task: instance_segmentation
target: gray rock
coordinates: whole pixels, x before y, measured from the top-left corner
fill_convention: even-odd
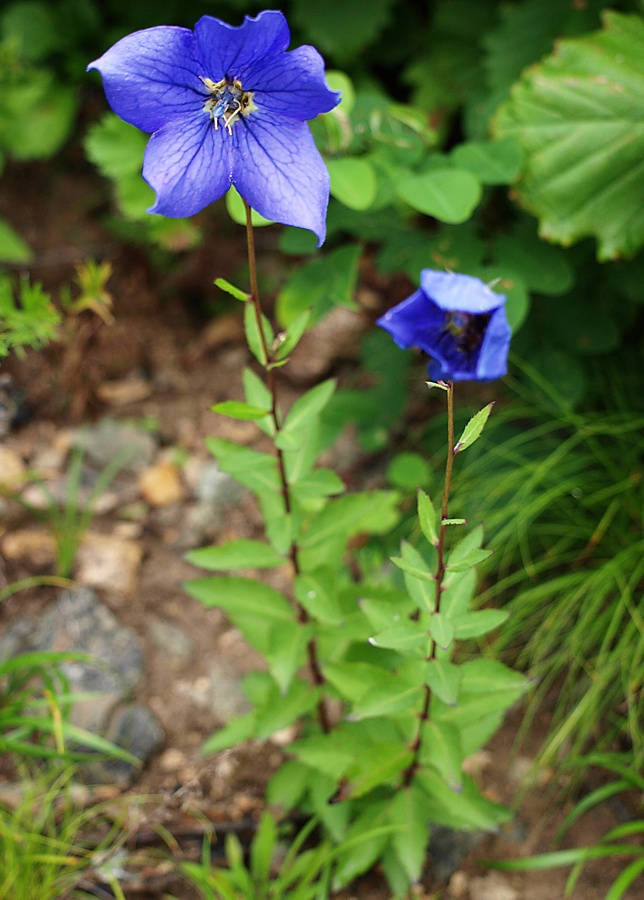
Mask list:
[[[163,729],[157,718],[145,707],[139,704],[133,703],[119,708],[113,715],[105,734],[106,738],[144,763],[163,746],[165,738]],[[99,783],[107,782],[112,783],[129,784],[137,775],[141,768],[133,762],[115,756],[93,760],[84,767],[84,776],[86,780]]]
[[[190,661],[193,657],[195,650],[195,642],[187,632],[175,624],[160,619],[151,622],[148,627],[148,632],[151,639],[159,649],[164,657],[171,665],[180,666]]]
[[[75,433],[74,444],[83,447],[90,461],[102,468],[121,454],[128,459],[123,468],[137,472],[150,465],[156,450],[156,441],[149,432],[132,424],[104,417],[97,424],[78,428]]]
[[[471,851],[487,836],[487,832],[456,830],[441,826],[434,826],[431,831],[431,836],[428,850],[432,874],[435,880],[442,882],[447,882]]]
[[[229,475],[221,470],[215,461],[205,463],[201,469],[195,491],[197,499],[202,503],[206,503],[219,509],[224,509],[236,506],[246,491],[244,487],[239,484]]]

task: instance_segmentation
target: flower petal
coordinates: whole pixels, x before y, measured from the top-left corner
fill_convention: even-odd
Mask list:
[[[396,306],[389,310],[377,321],[378,325],[388,331],[399,346],[405,349],[414,346],[421,348],[428,353],[432,353],[434,344],[433,337],[443,326],[445,318],[445,313],[437,307],[421,288],[413,294]]]
[[[329,89],[326,84],[323,59],[313,47],[303,46],[291,52],[283,53],[276,57],[261,60],[247,67],[240,77],[245,90],[253,91],[253,100],[256,105],[268,112],[286,116],[303,121],[315,118],[318,114],[328,112],[340,102],[340,94]]]
[[[492,314],[484,336],[477,365],[477,379],[482,380],[493,380],[504,376],[507,372],[507,357],[512,333],[506,317],[505,307],[501,307]]]
[[[268,56],[273,56],[286,50],[290,40],[290,32],[285,18],[280,11],[266,10],[253,17],[246,16],[241,26],[237,27],[231,26],[211,16],[204,16],[196,23],[194,31],[200,60],[205,70],[203,74],[216,82],[226,78],[243,80],[242,73],[258,61]]]
[[[225,128],[214,129],[208,115],[201,112],[189,118],[169,122],[153,134],[149,141],[144,155],[143,176],[156,193],[156,202],[148,211],[172,217],[188,217],[196,213],[222,196],[231,185],[232,153],[232,142]]]
[[[232,126],[235,148],[232,180],[239,193],[250,206],[266,218],[282,223],[311,230],[318,236],[318,247],[324,240],[326,228],[326,212],[329,194],[329,175],[306,123],[279,117],[270,118],[257,109]]]
[[[470,313],[484,313],[496,308],[504,303],[505,297],[494,292],[478,278],[472,276],[426,269],[421,272],[420,284],[425,293],[437,303],[442,309]]]
[[[171,26],[160,26],[133,33],[123,38],[98,59],[88,66],[88,70],[95,69],[101,73],[107,98],[113,110],[124,120],[146,132],[153,132],[172,119],[186,116],[203,105],[207,92],[199,78],[201,68],[195,57],[195,37],[189,29]]]

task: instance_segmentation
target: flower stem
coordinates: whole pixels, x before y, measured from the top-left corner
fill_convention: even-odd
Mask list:
[[[262,354],[265,359],[264,369],[267,386],[271,397],[271,408],[270,413],[274,426],[276,436],[280,433],[282,422],[277,399],[277,388],[274,368],[271,364],[272,360],[272,349],[268,346],[262,323],[262,313],[259,292],[252,213],[251,207],[244,201],[246,217],[246,233],[251,292],[251,301],[255,314],[262,350]],[[283,450],[274,444],[276,454],[285,514],[290,515],[292,507],[290,488],[287,476]],[[312,680],[317,687],[323,686],[325,682],[319,663],[315,638],[311,638],[307,645],[308,665]],[[327,734],[330,730],[330,723],[325,699],[323,696],[318,703],[318,719],[322,730]],[[295,577],[300,574],[297,543],[291,539],[289,555]],[[299,623],[303,625],[309,621],[309,614],[299,602],[293,601]]]
[[[445,523],[448,518],[448,511],[452,477],[455,441],[454,424],[454,381],[449,381],[447,391],[447,454],[441,510],[441,519],[437,545],[437,563],[435,579],[435,614],[440,613],[440,608],[442,589],[445,572],[445,539],[447,527]],[[418,730],[410,748],[413,754],[412,759],[403,776],[403,786],[409,786],[419,766],[419,758],[421,749],[423,724],[428,721],[431,696],[431,688],[425,683],[423,704],[419,717],[419,723]],[[429,662],[436,658],[436,643],[432,641],[431,650],[425,661]]]

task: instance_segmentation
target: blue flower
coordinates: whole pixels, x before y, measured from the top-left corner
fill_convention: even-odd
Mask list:
[[[429,366],[429,374],[432,381],[494,380],[506,374],[511,331],[505,312],[505,296],[495,293],[479,279],[468,275],[447,273],[426,269],[421,272],[420,289],[382,316],[377,324],[389,332],[400,347],[418,346],[433,358]]]
[[[192,30],[173,26],[152,27],[126,36],[88,67],[101,73],[107,98],[114,111],[127,122],[152,135],[144,155],[143,176],[156,193],[156,201],[149,211],[172,217],[189,217],[224,195],[232,184],[251,207],[268,219],[313,230],[321,245],[325,235],[325,220],[329,194],[329,176],[306,121],[337,106],[339,95],[326,87],[322,57],[309,45],[285,53],[290,37],[287,22],[280,11],[264,11],[235,28],[211,16],[203,16]]]

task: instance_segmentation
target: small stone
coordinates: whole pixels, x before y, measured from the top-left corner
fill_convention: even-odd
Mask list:
[[[148,632],[150,637],[170,664],[177,666],[184,665],[193,658],[196,649],[194,640],[187,632],[172,623],[161,620],[154,620],[148,626]]]
[[[158,761],[160,769],[165,772],[174,772],[178,771],[187,765],[188,760],[184,753],[176,748],[168,748],[160,757]]]
[[[193,681],[176,681],[175,688],[177,694],[182,695],[198,706],[209,709],[221,722],[227,722],[236,716],[245,714],[251,709],[248,699],[241,688],[240,677],[231,672],[231,666],[223,662],[215,661],[208,676],[201,676]]]
[[[451,876],[448,886],[448,895],[451,900],[466,900],[469,896],[469,879],[465,872],[457,871]]]
[[[519,894],[515,889],[501,874],[495,872],[491,872],[485,876],[471,879],[469,884],[470,900],[519,900]]]
[[[57,550],[55,538],[51,533],[38,529],[17,529],[5,535],[2,541],[2,551],[5,558],[10,561],[22,561],[29,562],[35,569],[39,570],[52,565],[56,557]]]
[[[162,461],[155,464],[144,471],[140,478],[139,487],[144,500],[152,506],[166,506],[181,501],[184,495],[184,491],[179,471],[176,466],[169,462]]]
[[[102,468],[119,456],[127,457],[123,468],[129,471],[139,471],[151,463],[156,447],[155,439],[149,432],[141,428],[109,418],[104,418],[98,424],[77,428],[74,435],[74,443],[84,449],[89,460]]]
[[[26,468],[22,459],[19,454],[10,448],[0,445],[0,485],[11,490],[18,490],[24,483],[24,477],[26,473]]]
[[[76,557],[76,578],[82,584],[105,590],[117,592],[130,596],[136,589],[139,569],[144,551],[138,542],[118,537],[89,532],[84,537]]]
[[[123,406],[147,399],[152,393],[152,385],[147,379],[136,373],[123,379],[112,380],[104,382],[96,388],[97,396],[104,402],[114,406]]]
[[[128,704],[118,710],[113,716],[105,735],[107,739],[136,757],[145,765],[151,757],[163,744],[165,737],[163,729],[157,718],[146,708],[138,704]],[[91,781],[112,782],[127,784],[134,779],[140,770],[139,766],[126,760],[108,757],[102,760],[92,761],[86,769],[86,778]]]
[[[199,502],[208,504],[221,510],[237,506],[241,498],[245,494],[245,489],[229,475],[221,470],[215,461],[204,463],[201,468],[195,488],[195,494]]]

